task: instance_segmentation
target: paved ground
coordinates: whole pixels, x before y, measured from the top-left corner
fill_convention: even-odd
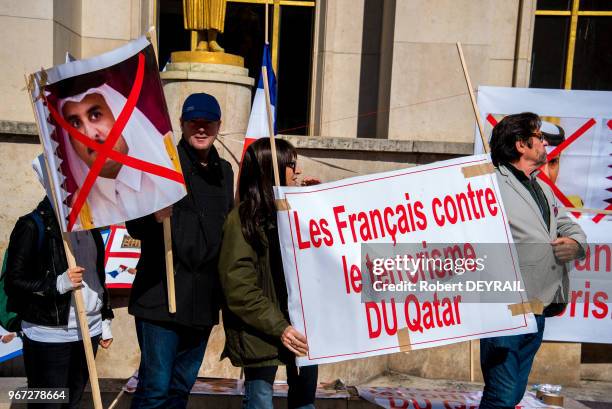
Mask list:
[[[472,391],[482,389],[483,384],[460,381],[426,379],[398,373],[389,373],[389,374],[377,377],[364,384],[370,386],[405,387],[427,389],[442,389],[464,391]],[[565,397],[578,401],[591,409],[612,409],[612,383],[608,382],[582,381],[580,387],[563,388],[562,393]],[[240,397],[221,397],[212,399],[200,397],[190,400],[189,408],[240,409]],[[27,384],[25,378],[0,378],[0,409],[16,409],[25,408],[25,405],[11,405],[7,403],[7,395],[8,391]],[[111,404],[125,381],[116,379],[101,379],[101,386],[103,402],[105,409]],[[349,402],[333,402],[328,400],[317,402],[317,408],[322,409],[371,409],[376,407],[365,402],[360,402],[353,400]],[[124,396],[116,409],[123,409],[129,407],[130,396]],[[91,393],[86,393],[82,407],[87,408],[91,406]],[[285,401],[280,399],[276,402],[279,408],[287,407]],[[584,407],[580,405],[574,408]]]
[[[465,391],[482,390],[483,383],[474,383],[462,381],[438,380],[426,379],[398,373],[389,373],[388,375],[380,376],[367,382],[368,386],[388,386],[417,388],[428,389],[435,388]],[[612,409],[612,383],[608,382],[582,381],[580,387],[564,387],[561,394],[578,401],[593,409]]]

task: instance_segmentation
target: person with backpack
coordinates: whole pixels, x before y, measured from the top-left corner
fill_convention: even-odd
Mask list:
[[[16,313],[20,320],[23,334],[23,352],[25,369],[29,388],[69,388],[69,404],[61,407],[75,408],[79,406],[88,377],[86,361],[72,290],[81,287],[94,353],[99,345],[107,349],[113,341],[109,323],[113,316],[105,283],[103,240],[98,230],[74,232],[70,236],[77,267],[69,268],[64,250],[61,231],[49,198],[45,197],[33,212],[19,218],[10,236],[5,276],[5,290],[8,298],[7,310]],[[41,182],[43,182],[40,160],[34,162],[34,168]],[[61,405],[49,403],[36,407],[55,408]]]

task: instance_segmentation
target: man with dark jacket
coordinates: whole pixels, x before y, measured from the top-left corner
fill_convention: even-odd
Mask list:
[[[213,326],[218,323],[220,303],[220,290],[217,267],[223,223],[233,204],[233,173],[229,163],[220,158],[213,144],[221,123],[221,111],[217,100],[211,95],[201,93],[189,95],[183,106],[181,119],[182,139],[178,145],[178,151],[188,193],[185,197],[171,207],[126,223],[130,236],[141,240],[141,255],[131,293],[128,313],[134,315],[141,356],[138,387],[132,402],[132,408],[184,408],[202,362],[208,338]],[[175,315],[168,312],[162,220],[171,216],[172,238],[177,308]]]

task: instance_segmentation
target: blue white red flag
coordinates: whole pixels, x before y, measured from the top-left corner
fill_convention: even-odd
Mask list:
[[[269,137],[269,132],[263,78],[261,73],[260,76],[250,115],[249,121],[245,137],[242,156],[249,145],[256,140],[260,138]],[[267,67],[268,83],[270,95],[270,100],[272,112],[272,116],[274,120],[274,132],[276,135],[276,111],[277,93],[276,78],[272,66],[270,50],[269,44],[265,44],[263,49],[262,66]]]

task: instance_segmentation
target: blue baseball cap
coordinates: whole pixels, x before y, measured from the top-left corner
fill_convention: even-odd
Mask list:
[[[219,121],[221,118],[221,109],[218,102],[214,96],[204,93],[195,93],[187,97],[183,105],[181,117],[183,121],[187,121],[197,119],[202,119],[212,121]]]

